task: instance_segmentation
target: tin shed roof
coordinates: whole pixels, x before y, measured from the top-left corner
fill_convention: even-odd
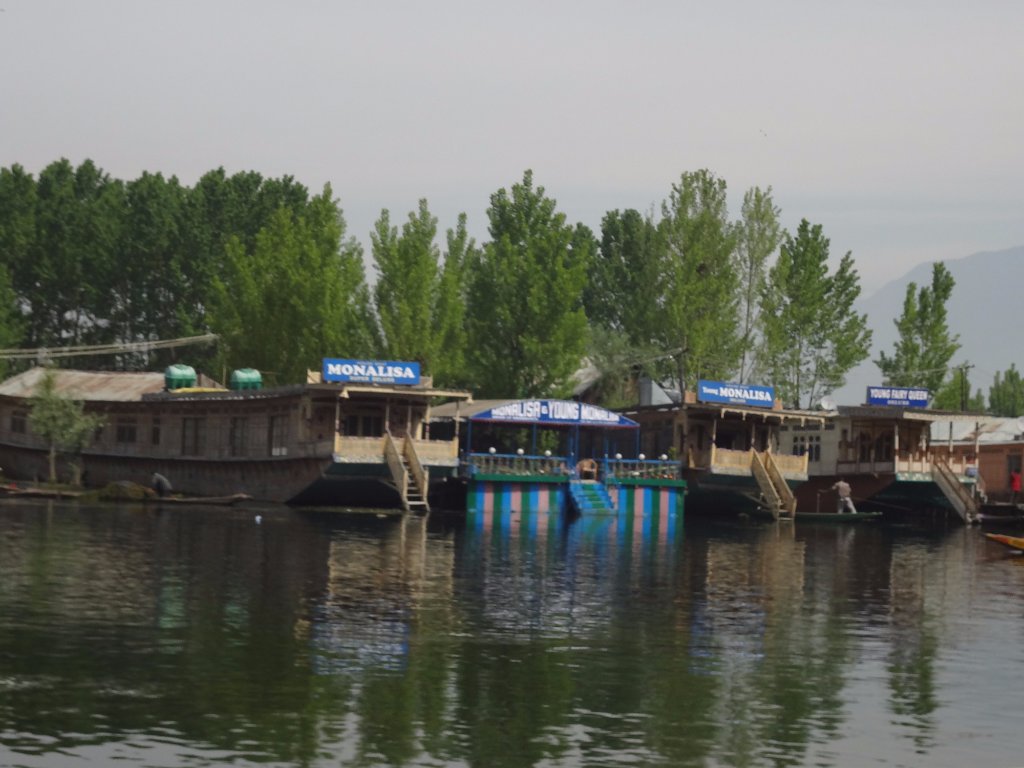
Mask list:
[[[162,372],[98,372],[54,369],[56,390],[59,395],[85,401],[133,401],[141,399],[142,395],[162,391],[166,383]],[[29,398],[35,394],[43,378],[46,368],[35,367],[0,383],[0,397]]]

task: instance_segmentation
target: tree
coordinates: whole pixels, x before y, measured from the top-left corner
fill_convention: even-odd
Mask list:
[[[521,183],[494,193],[488,210],[490,242],[470,260],[467,305],[468,351],[467,361],[473,383],[481,397],[522,397],[543,396],[566,390],[571,375],[579,366],[586,348],[586,318],[582,304],[582,296],[594,250],[593,235],[584,227],[567,225],[564,214],[556,212],[556,201],[546,196],[544,187],[534,187],[532,171],[527,170]]]
[[[1004,375],[998,370],[995,374],[993,383],[989,390],[989,410],[994,415],[1004,417],[1018,417],[1024,414],[1024,381],[1012,363]]]
[[[600,242],[584,295],[585,310],[591,325],[615,331],[640,344],[650,344],[657,332],[659,309],[657,293],[651,289],[658,285],[664,264],[664,250],[656,225],[650,216],[646,216],[635,210],[630,209],[623,211],[615,210],[607,213],[602,220]]]
[[[859,279],[849,252],[843,256],[835,273],[828,274],[829,240],[823,236],[821,225],[812,225],[805,219],[800,222],[796,236],[786,235],[776,264],[770,269],[761,301],[761,313],[764,342],[759,351],[758,366],[767,373],[772,384],[786,404],[797,407],[803,402],[810,408],[820,397],[842,386],[847,372],[868,356],[871,337],[866,316],[853,312],[853,305],[860,292]]]
[[[432,367],[435,383],[446,386],[465,386],[469,379],[465,370],[467,345],[466,312],[467,295],[466,272],[466,263],[479,257],[474,240],[467,235],[466,215],[462,213],[458,218],[456,227],[446,232],[447,248],[438,288],[433,319],[434,334],[438,344],[437,355]]]
[[[976,390],[972,397],[971,392],[971,386],[968,373],[973,366],[966,363],[952,369],[951,375],[935,392],[933,400],[933,407],[942,410],[981,413],[985,411],[985,399],[981,389]]]
[[[738,280],[734,259],[736,234],[728,219],[726,182],[707,170],[683,174],[678,184],[673,185],[669,199],[663,203],[659,232],[667,250],[663,273],[658,286],[651,286],[660,304],[660,322],[656,337],[662,351],[671,358],[673,374],[681,389],[694,387],[698,378],[719,378],[731,375],[739,362],[741,350],[737,319]]]
[[[925,387],[935,394],[946,378],[949,362],[960,347],[958,336],[949,334],[946,306],[956,281],[941,262],[934,262],[931,285],[919,289],[913,281],[907,286],[902,314],[894,323],[899,333],[892,355],[881,352],[876,363],[884,376],[885,383],[891,385]]]
[[[277,378],[280,383],[302,383],[309,368],[317,369],[325,353],[357,357],[372,354],[377,348],[360,246],[353,240],[344,238],[345,221],[328,184],[322,194],[312,199],[303,214],[295,214],[285,206],[279,207],[266,227],[261,230],[251,251],[236,236],[227,244],[226,277],[215,281],[210,327],[222,336],[220,356],[224,368],[256,367]]]
[[[32,397],[29,418],[32,430],[46,441],[48,446],[48,481],[56,483],[56,458],[60,451],[71,453],[75,458],[72,462],[74,473],[73,484],[80,484],[80,462],[77,458],[96,432],[104,423],[104,419],[96,414],[85,414],[82,403],[60,394],[57,390],[56,375],[52,369],[46,369],[36,392]]]
[[[385,354],[391,359],[420,361],[425,372],[432,372],[439,344],[433,321],[441,273],[439,268],[440,252],[434,241],[437,233],[437,219],[429,213],[427,201],[423,198],[416,213],[411,212],[399,235],[398,228],[390,225],[389,211],[383,210],[371,234],[372,255],[379,274],[373,292],[375,304],[382,332]]]
[[[740,276],[740,323],[741,355],[738,380],[745,383],[752,373],[760,297],[764,291],[768,258],[777,250],[781,243],[784,235],[780,222],[780,210],[774,205],[771,186],[766,190],[754,187],[744,195],[740,221],[737,226],[737,269]]]

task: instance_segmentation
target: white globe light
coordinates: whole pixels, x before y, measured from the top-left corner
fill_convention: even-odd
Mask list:
[[[644,461],[646,458],[645,454],[641,453],[638,455],[638,459],[642,461]]]
[[[517,455],[521,456],[524,454],[524,450],[522,448],[518,448],[520,449],[517,449]]]
[[[620,453],[616,453],[615,455],[615,459],[617,460],[621,460],[622,458],[622,454]]]
[[[666,461],[668,457],[667,456],[666,454],[661,454],[659,458],[660,458],[661,461]]]
[[[550,450],[545,450],[544,455],[546,456],[544,457],[549,457],[552,455]]]
[[[496,452],[496,450],[493,446],[489,448],[489,453],[491,454],[495,454]]]

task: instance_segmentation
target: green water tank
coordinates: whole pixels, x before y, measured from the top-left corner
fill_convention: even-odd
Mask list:
[[[249,390],[260,389],[262,386],[262,378],[260,372],[251,368],[235,369],[231,374],[230,379],[230,389],[235,390]]]
[[[167,390],[171,391],[183,388],[195,387],[197,382],[197,376],[193,367],[182,364],[174,364],[167,367],[165,371],[165,386]]]

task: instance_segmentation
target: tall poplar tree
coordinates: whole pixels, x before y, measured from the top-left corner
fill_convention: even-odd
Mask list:
[[[990,412],[995,416],[1008,417],[1018,417],[1024,414],[1024,380],[1013,364],[1004,373],[997,371],[989,391],[988,403]]]
[[[477,250],[474,240],[468,236],[466,215],[461,213],[454,228],[446,232],[447,247],[438,287],[434,310],[433,324],[438,353],[431,367],[435,383],[442,386],[465,386],[470,380],[465,368],[467,341],[466,316],[467,289],[466,276],[466,264],[477,257]]]
[[[468,337],[467,361],[477,394],[483,397],[525,397],[550,395],[566,391],[571,374],[579,367],[586,348],[586,317],[581,302],[594,250],[594,236],[584,227],[573,228],[556,209],[556,201],[546,195],[543,187],[534,186],[532,171],[527,170],[521,182],[493,194],[488,212],[490,240],[469,265],[467,325]]]
[[[602,220],[600,242],[584,296],[587,317],[592,326],[599,326],[614,331],[639,344],[649,344],[656,335],[659,322],[659,303],[657,292],[651,289],[658,284],[664,265],[664,250],[656,225],[651,217],[632,209],[622,211],[615,210],[607,213]]]
[[[431,372],[437,354],[438,342],[433,321],[434,310],[440,282],[440,252],[435,242],[438,220],[430,214],[426,200],[420,200],[417,212],[410,214],[399,235],[398,228],[390,224],[389,211],[383,210],[371,234],[372,256],[379,274],[373,291],[375,305],[381,328],[385,354],[391,359],[420,361],[426,372]]]
[[[248,251],[237,236],[228,244],[226,277],[215,281],[215,303],[211,316],[211,328],[221,335],[221,361],[225,368],[254,367],[263,370],[277,383],[303,383],[307,369],[319,369],[322,357],[342,354],[357,357],[375,353],[370,303],[359,245],[345,236],[345,221],[328,184],[322,194],[312,199],[304,212],[297,214],[281,205],[257,236],[254,247]]]
[[[663,217],[659,224],[659,232],[667,250],[661,282],[650,291],[660,305],[660,323],[656,332],[661,349],[671,357],[674,377],[682,389],[693,388],[698,378],[715,378],[731,376],[740,360],[741,346],[738,331],[738,279],[734,258],[736,234],[728,218],[726,182],[707,170],[683,173],[662,208]]]
[[[960,347],[958,335],[951,335],[948,327],[946,306],[955,285],[955,280],[942,262],[934,262],[931,284],[920,288],[913,282],[907,285],[902,314],[894,323],[899,333],[892,355],[881,352],[876,362],[883,375],[886,385],[924,387],[934,394],[938,392],[947,376],[950,361]]]
[[[859,279],[849,252],[843,256],[835,273],[829,274],[829,240],[823,236],[821,225],[812,225],[805,219],[800,222],[796,236],[786,235],[776,263],[769,271],[761,302],[761,313],[764,342],[759,351],[759,369],[766,371],[772,384],[788,407],[810,407],[821,397],[842,386],[847,372],[868,356],[871,337],[866,316],[853,311],[853,305],[860,292]]]
[[[748,382],[753,372],[754,349],[757,343],[758,311],[765,284],[768,258],[780,247],[784,234],[780,222],[780,211],[774,204],[771,187],[765,190],[755,187],[745,193],[741,211],[741,217],[737,227],[737,269],[740,276],[740,323],[741,355],[738,378],[741,383]]]

